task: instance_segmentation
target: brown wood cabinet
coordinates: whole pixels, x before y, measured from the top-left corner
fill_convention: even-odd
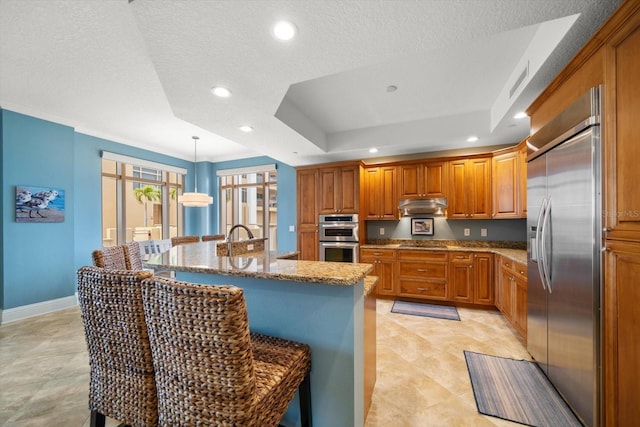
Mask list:
[[[522,148],[525,144],[522,143],[517,146],[499,152],[492,157],[492,173],[491,177],[493,201],[492,204],[492,217],[495,219],[508,218],[521,218],[526,217],[526,150],[523,156]]]
[[[362,205],[361,214],[364,220],[398,220],[397,173],[396,166],[378,166],[363,168],[363,187],[361,190]]]
[[[473,267],[473,261],[474,255],[469,252],[451,252],[449,255],[449,278],[448,282],[449,292],[449,298],[453,301],[473,303],[473,284],[474,280]]]
[[[397,294],[395,273],[396,253],[396,249],[380,249],[364,248],[360,250],[360,262],[374,265],[370,275],[379,277],[379,280],[376,289],[376,295],[381,296],[394,296]]]
[[[351,213],[359,213],[359,164],[323,168],[318,169],[319,177],[319,199],[318,214]]]
[[[639,141],[640,129],[640,50],[640,0],[625,0],[605,23],[533,103],[527,111],[531,118],[531,133],[535,133],[560,111],[591,87],[603,84],[602,137],[603,165],[602,169],[603,221],[605,248],[603,275],[603,293],[601,297],[603,361],[602,414],[600,424],[608,427],[634,425],[640,420],[640,406],[637,398],[640,394],[640,353],[638,345],[640,333],[640,294],[636,285],[640,272],[640,194],[637,189],[640,184],[640,145]]]
[[[319,248],[318,235],[318,213],[317,208],[319,174],[317,169],[302,169],[297,171],[297,244],[300,260],[317,260]]]
[[[400,199],[411,198],[438,198],[447,197],[446,193],[447,177],[447,161],[434,161],[434,162],[403,164],[398,166],[399,196]]]
[[[604,161],[603,176],[605,240],[604,275],[604,294],[602,298],[604,334],[603,340],[604,354],[604,409],[606,426],[618,426],[635,425],[640,418],[640,406],[638,400],[640,389],[640,289],[637,282],[640,275],[640,195],[638,189],[640,182],[640,139],[640,1],[630,1],[622,5],[630,10],[625,20],[605,45],[604,112],[606,120],[604,126]]]
[[[494,267],[492,254],[488,253],[470,252],[451,252],[449,255],[449,275],[448,286],[450,293],[448,298],[452,301],[486,305],[494,305],[494,290],[493,273]]]
[[[605,309],[604,352],[604,359],[607,425],[614,426],[627,426],[636,425],[640,417],[638,376],[640,371],[640,288],[637,281],[640,276],[640,242],[632,243],[612,240],[606,242],[604,265],[605,286],[603,300]]]
[[[397,274],[399,286],[398,291],[399,296],[440,300],[448,300],[447,286],[448,274],[448,252],[442,251],[404,250],[398,250]]]
[[[498,297],[496,298],[498,302],[497,306],[518,332],[526,339],[527,327],[527,269],[526,265],[516,262],[506,257],[500,256],[500,277],[496,284]]]
[[[447,214],[448,218],[475,219],[490,219],[492,214],[491,205],[491,157],[480,157],[476,158],[454,160],[449,162],[448,205]]]

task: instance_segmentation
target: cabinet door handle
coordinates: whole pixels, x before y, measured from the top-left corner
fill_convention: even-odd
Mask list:
[[[417,271],[420,272],[426,272],[429,270],[427,269],[418,268]]]
[[[458,256],[455,257],[458,259],[464,259],[467,257],[463,256],[458,255]]]
[[[522,275],[526,274],[525,273],[525,272],[521,270],[518,272]]]
[[[426,288],[419,287],[421,288],[417,288],[418,291],[423,292],[429,290]]]

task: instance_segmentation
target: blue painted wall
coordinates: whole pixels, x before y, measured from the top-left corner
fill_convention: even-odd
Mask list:
[[[405,217],[397,221],[367,221],[367,239],[428,239],[494,241],[515,241],[526,242],[526,219],[474,220],[451,220],[441,217],[434,217],[434,236],[411,235],[411,226],[410,217]],[[481,228],[487,229],[487,237],[481,237]],[[464,228],[470,229],[470,236],[464,236]],[[380,234],[380,228],[384,228],[384,235]],[[420,217],[427,218],[431,216],[425,215]]]
[[[73,208],[75,197],[73,176],[74,158],[74,130],[66,126],[3,110],[2,146],[3,230],[2,252],[3,264],[3,308],[9,308],[73,295],[75,290],[74,247],[74,229],[75,213]],[[58,223],[15,223],[15,185],[23,185],[61,188],[65,190],[65,221]]]
[[[187,169],[186,191],[193,191],[195,169],[198,174],[198,190],[214,196],[214,203],[206,208],[185,208],[185,234],[218,233],[218,186],[216,170],[276,163],[278,171],[278,236],[279,248],[286,251],[296,249],[295,233],[288,231],[288,226],[296,224],[296,174],[293,168],[268,157],[261,157],[218,163],[200,162],[196,165],[187,161],[76,132],[70,127],[6,110],[0,110],[0,162],[3,168],[0,177],[0,197],[2,201],[0,236],[2,251],[0,258],[0,308],[7,309],[69,296],[75,293],[75,271],[80,267],[91,263],[91,252],[102,245],[101,226],[101,151],[107,151]],[[15,222],[15,185],[51,186],[65,189],[65,221],[61,223],[47,223],[31,224]]]

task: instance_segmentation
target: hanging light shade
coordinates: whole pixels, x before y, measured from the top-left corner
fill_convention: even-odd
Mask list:
[[[183,206],[190,207],[205,207],[213,203],[213,198],[205,193],[199,193],[197,189],[197,174],[194,170],[194,192],[186,192],[178,196],[178,202],[183,204]],[[197,136],[193,136],[194,144],[194,164],[197,164],[197,140],[200,138]]]

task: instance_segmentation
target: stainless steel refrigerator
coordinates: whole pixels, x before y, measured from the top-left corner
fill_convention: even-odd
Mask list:
[[[585,425],[595,426],[599,425],[600,355],[601,234],[602,226],[600,120],[600,87],[594,87],[528,139],[527,175],[528,288],[527,345],[528,351]]]

